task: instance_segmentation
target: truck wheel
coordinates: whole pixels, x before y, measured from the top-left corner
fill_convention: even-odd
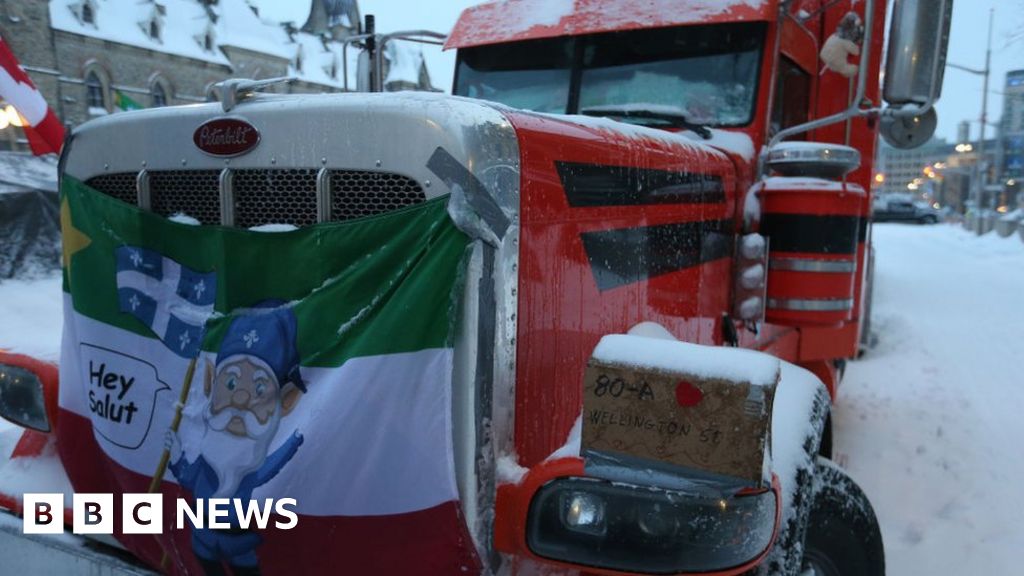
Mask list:
[[[826,459],[819,457],[816,464],[813,494],[813,503],[807,526],[801,576],[884,576],[884,552],[880,529],[872,507],[862,490],[840,469]]]

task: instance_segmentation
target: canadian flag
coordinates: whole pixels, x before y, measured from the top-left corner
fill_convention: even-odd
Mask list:
[[[22,126],[33,153],[39,155],[50,153],[59,153],[64,139],[64,129],[60,121],[22,68],[4,40],[0,37],[0,96],[10,103],[27,122]]]

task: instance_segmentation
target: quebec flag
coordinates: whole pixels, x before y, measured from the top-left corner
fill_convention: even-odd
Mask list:
[[[116,249],[116,281],[120,310],[134,316],[149,327],[171,351],[184,358],[195,358],[200,350],[206,321],[212,313],[216,292],[216,272],[198,273],[154,251],[134,246],[121,246]]]

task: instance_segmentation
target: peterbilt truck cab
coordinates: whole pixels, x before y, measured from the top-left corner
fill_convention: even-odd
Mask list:
[[[60,371],[2,354],[1,365],[19,379],[1,412],[35,431],[40,451],[57,455],[76,493],[163,493],[166,513],[216,497],[252,502],[294,498],[297,523],[287,529],[253,525],[229,512],[225,525],[167,526],[159,536],[114,530],[118,543],[151,568],[177,574],[350,572],[364,574],[558,573],[619,574],[882,574],[882,539],[868,499],[830,460],[829,410],[846,360],[857,355],[867,314],[871,158],[879,131],[902,146],[918,142],[939,91],[950,3],[896,2],[883,110],[878,104],[886,3],[580,1],[557,8],[522,0],[481,5],[464,12],[446,42],[458,52],[453,94],[263,94],[266,83],[226,81],[217,103],[115,114],[78,127],[64,147],[60,167],[65,255],[65,329]],[[750,390],[761,374],[732,367],[766,366],[775,401],[761,421],[759,474],[741,479],[700,467],[671,466],[625,442],[610,453],[592,449],[600,426],[636,427],[636,434],[686,429],[588,416],[588,365],[664,351],[632,366],[638,400],[667,369],[705,378],[726,390]],[[854,72],[821,55],[833,36],[857,46]],[[690,407],[711,389],[679,381],[672,402]],[[839,37],[842,22],[859,23],[861,36]]]

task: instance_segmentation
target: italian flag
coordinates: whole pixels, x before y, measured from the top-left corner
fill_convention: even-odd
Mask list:
[[[176,497],[191,501],[203,491],[183,479],[183,470],[201,460],[234,462],[238,455],[221,447],[225,432],[209,428],[216,386],[234,384],[228,366],[242,357],[263,370],[263,393],[291,391],[292,404],[273,400],[279,423],[266,446],[267,462],[249,484],[253,500],[295,498],[298,521],[294,530],[260,529],[254,550],[261,574],[478,574],[481,565],[462,517],[454,473],[451,413],[453,314],[469,239],[450,222],[446,197],[378,216],[275,233],[176,223],[111,198],[65,175],[61,192],[65,263],[65,324],[62,349],[58,449],[76,492],[145,492],[157,469],[183,388],[189,386],[177,433],[181,450],[159,483],[164,499],[164,535],[118,535],[123,545],[156,567],[180,574],[203,574],[194,533],[173,529]],[[195,363],[194,377],[186,385],[186,372]]]

